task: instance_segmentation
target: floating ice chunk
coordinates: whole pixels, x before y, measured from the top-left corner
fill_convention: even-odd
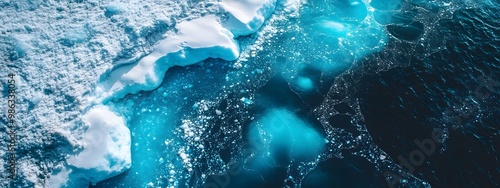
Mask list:
[[[98,182],[111,177],[117,175],[131,167],[130,138],[130,134],[129,130],[125,125],[124,119],[111,112],[106,106],[96,106],[89,110],[83,117],[88,125],[88,128],[84,134],[82,142],[83,142],[84,148],[80,153],[67,159],[68,165],[75,170],[70,175],[71,181],[76,182],[84,180],[88,181],[94,184]]]
[[[240,99],[245,105],[249,105],[253,104],[253,101],[250,99],[243,97]]]
[[[246,35],[256,32],[263,24],[267,17],[268,17],[274,12],[276,5],[276,0],[222,0],[220,3],[223,9],[230,13],[229,18],[223,25],[231,31],[235,36]]]
[[[119,97],[128,93],[135,93],[141,90],[147,90],[155,88],[163,80],[164,74],[168,68],[178,65],[185,66],[193,64],[208,58],[221,58],[228,61],[236,59],[239,55],[239,47],[236,41],[234,41],[234,35],[220,24],[217,17],[213,15],[209,15],[200,18],[180,23],[175,27],[179,30],[175,35],[169,36],[159,44],[153,52],[146,56],[136,63],[120,67],[114,70],[109,74],[109,78],[105,82],[103,87],[104,91]]]

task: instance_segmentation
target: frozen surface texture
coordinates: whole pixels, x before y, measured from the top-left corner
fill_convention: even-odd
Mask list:
[[[60,187],[64,186],[73,187],[84,187],[90,183],[94,184],[98,182],[118,174],[130,168],[131,164],[130,143],[130,130],[125,126],[125,121],[122,117],[118,116],[107,107],[103,106],[95,106],[82,116],[85,124],[85,131],[79,144],[83,146],[81,151],[67,158],[67,166],[63,165],[58,166],[54,170],[60,171],[54,174],[48,180],[50,187]]]
[[[276,4],[276,0],[246,0],[242,1],[230,0],[224,0],[218,4],[224,10],[229,14],[229,18],[225,19],[220,16],[209,14],[199,18],[182,22],[175,26],[176,32],[165,37],[155,48],[152,52],[134,63],[118,67],[105,76],[101,88],[97,92],[103,92],[102,97],[107,98],[111,96],[120,98],[129,93],[136,93],[141,90],[150,90],[156,88],[162,81],[165,73],[170,67],[177,66],[185,66],[193,64],[209,58],[220,58],[228,61],[232,61],[239,57],[240,47],[235,38],[241,35],[248,35],[257,31],[263,24],[266,18],[270,16],[274,11]]]
[[[234,35],[220,24],[217,17],[213,15],[203,17],[181,23],[176,26],[177,33],[171,36],[167,36],[164,40],[160,42],[153,52],[144,57],[137,62],[129,65],[121,66],[111,72],[104,82],[104,92],[109,95],[113,94],[119,97],[129,93],[135,93],[141,90],[152,90],[160,84],[167,69],[174,66],[184,66],[196,63],[207,58],[219,58],[230,61],[236,59],[239,55],[239,47],[236,41],[233,40]]]
[[[89,181],[94,184],[98,182],[118,174],[129,168],[131,164],[130,145],[131,142],[129,129],[126,126],[123,118],[110,111],[107,107],[101,106],[95,106],[86,113],[83,117],[84,121],[88,126],[83,136],[81,145],[83,145],[83,150],[74,156],[67,159],[68,165],[75,168],[74,172],[76,175],[70,174],[70,176],[77,176],[82,179]]]
[[[256,147],[269,147],[269,151],[274,158],[279,158],[285,156],[298,160],[304,160],[304,158],[310,158],[314,159],[321,151],[324,147],[325,139],[315,130],[309,124],[297,117],[291,112],[285,109],[271,109],[264,114],[261,118],[257,120],[255,125],[253,125],[249,136],[252,142],[250,143]]]
[[[276,0],[222,0],[220,3],[223,9],[230,13],[228,19],[223,23],[225,27],[229,29],[236,36],[247,35],[256,32],[262,25],[266,19],[268,17],[274,12],[276,5]]]

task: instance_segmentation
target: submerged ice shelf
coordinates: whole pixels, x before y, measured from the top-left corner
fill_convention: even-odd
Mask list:
[[[320,134],[304,121],[295,116],[293,112],[285,109],[269,109],[269,111],[267,112],[252,125],[249,132],[250,144],[258,150],[268,151],[271,157],[275,158],[275,160],[279,158],[288,158],[296,160],[313,159],[320,153],[324,146],[326,140]]]

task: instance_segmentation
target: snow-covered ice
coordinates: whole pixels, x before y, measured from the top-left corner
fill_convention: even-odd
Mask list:
[[[86,113],[83,118],[88,125],[87,129],[83,136],[82,142],[83,150],[75,156],[70,157],[67,161],[70,166],[79,169],[79,173],[82,173],[81,177],[93,183],[96,183],[105,179],[116,175],[129,168],[131,164],[130,145],[130,131],[126,126],[123,118],[110,111],[110,109],[104,106],[95,106]]]
[[[266,19],[268,17],[274,12],[276,5],[276,0],[222,0],[220,3],[224,10],[230,13],[229,18],[222,24],[232,32],[235,36],[246,35],[256,32],[262,25]]]
[[[231,0],[224,0],[219,3],[223,9],[229,13],[229,18],[224,20],[219,16],[210,14],[199,18],[179,23],[176,27],[177,33],[167,36],[156,47],[152,52],[135,63],[119,67],[111,71],[105,78],[104,82],[98,91],[105,99],[109,97],[121,97],[129,93],[136,93],[141,90],[150,90],[156,88],[162,81],[165,73],[170,67],[177,66],[184,66],[193,64],[209,58],[220,58],[229,61],[234,60],[239,57],[240,49],[238,42],[233,39],[241,35],[247,35],[256,32],[262,25],[267,17],[268,17],[274,12],[276,5],[276,0],[268,0],[264,1],[254,0],[245,0],[241,1]]]
[[[93,184],[118,174],[130,168],[131,164],[130,144],[131,142],[129,129],[126,127],[124,119],[113,112],[106,106],[95,106],[86,113],[82,118],[87,126],[79,145],[83,145],[83,150],[67,159],[67,166],[59,166],[60,171],[54,174],[49,179],[51,187],[58,187],[68,184],[74,186],[88,185],[89,182]]]
[[[143,58],[137,63],[120,67],[114,70],[110,73],[109,77],[105,82],[105,93],[121,96],[120,91],[124,94],[130,93],[134,93],[140,90],[149,90],[154,88],[161,83],[164,74],[168,68],[175,66],[184,66],[196,63],[207,58],[221,58],[229,61],[236,59],[239,55],[239,47],[234,39],[234,35],[220,24],[217,17],[213,15],[203,17],[180,23],[175,27],[179,30],[175,35],[166,37],[156,48],[154,51]]]

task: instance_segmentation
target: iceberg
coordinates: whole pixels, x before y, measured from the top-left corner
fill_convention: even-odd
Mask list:
[[[273,158],[278,158],[283,156],[281,155],[289,155],[292,159],[305,160],[315,156],[321,152],[325,144],[325,138],[307,123],[298,117],[292,112],[286,109],[279,109],[271,109],[255,122],[250,129],[249,136],[251,145],[257,148],[268,148]]]

